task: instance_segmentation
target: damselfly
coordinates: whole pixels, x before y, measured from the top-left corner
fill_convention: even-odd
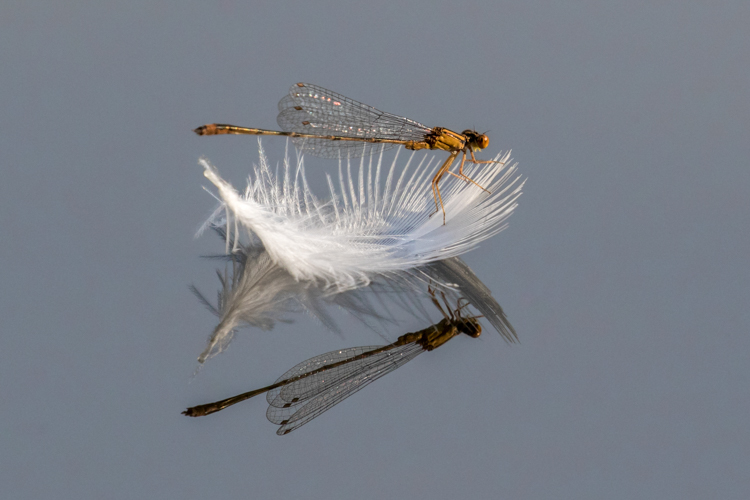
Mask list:
[[[433,178],[431,185],[436,207],[435,213],[442,209],[445,224],[445,212],[438,184],[446,173],[487,190],[462,173],[463,167],[469,153],[471,163],[498,163],[502,162],[476,160],[473,152],[485,149],[489,143],[487,135],[468,129],[458,133],[442,127],[428,127],[413,120],[382,111],[316,85],[297,83],[279,103],[278,123],[284,132],[222,124],[212,124],[201,126],[194,130],[199,135],[239,134],[290,136],[295,146],[316,156],[327,158],[351,158],[371,155],[377,150],[387,149],[401,145],[410,150],[435,149],[447,151],[450,155]],[[459,153],[463,153],[458,174],[449,170]]]
[[[394,343],[383,346],[356,347],[334,351],[311,358],[297,365],[282,375],[274,384],[219,401],[189,408],[182,414],[193,417],[204,416],[224,409],[232,405],[266,392],[269,405],[267,419],[278,426],[277,435],[285,435],[315,418],[372,382],[403,365],[425,351],[431,351],[461,333],[476,338],[480,336],[481,326],[475,317],[462,317],[461,310],[469,303],[460,304],[452,311],[443,295],[447,310],[443,309],[431,291],[433,301],[445,317],[438,323],[422,330],[403,335]]]

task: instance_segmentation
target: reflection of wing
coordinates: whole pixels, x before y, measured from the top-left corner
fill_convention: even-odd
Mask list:
[[[299,84],[292,87],[289,94],[279,102],[278,123],[282,130],[308,134],[332,135],[363,138],[378,138],[409,141],[422,141],[431,129],[415,121],[382,111],[316,85]],[[339,158],[368,156],[382,149],[390,149],[398,144],[378,144],[347,141],[333,141],[325,139],[293,138],[293,143],[299,148],[316,156],[327,158]]]
[[[308,422],[372,382],[408,362],[423,351],[421,345],[410,343],[352,361],[267,392],[267,399],[270,405],[267,412],[267,418],[273,423],[281,426],[277,431],[277,435],[284,435]],[[312,358],[297,365],[280,377],[277,382],[319,369],[325,366],[359,356],[383,346],[371,346],[369,347],[357,347],[334,351]]]

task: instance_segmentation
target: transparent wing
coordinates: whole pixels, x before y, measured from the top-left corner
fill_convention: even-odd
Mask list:
[[[353,362],[359,365],[358,370],[351,372],[345,377],[337,377],[334,383],[326,383],[325,388],[320,391],[308,392],[308,399],[292,403],[285,407],[268,406],[267,417],[271,422],[281,425],[276,434],[284,435],[302,426],[374,381],[406,363],[424,351],[420,345],[411,343],[401,346],[374,356]]]
[[[327,380],[338,380],[351,369],[357,366],[356,361],[339,366],[268,391],[266,397],[269,404],[282,406],[286,403],[292,402],[295,397],[300,397],[308,391],[315,390],[319,392],[324,389],[321,385]],[[313,357],[298,364],[286,372],[273,383],[275,383],[294,378],[330,365],[344,361],[374,350],[382,348],[384,346],[365,346],[349,348],[333,351]],[[287,401],[277,400],[278,397],[289,398]]]
[[[348,98],[342,95],[315,85],[307,84],[295,84],[290,91],[279,103],[278,124],[283,130],[309,134],[332,135],[367,139],[372,138],[379,138],[408,141],[421,141],[431,132],[431,128],[412,120],[379,110],[373,107]],[[398,144],[384,144],[362,143],[347,141],[333,141],[325,139],[314,139],[292,138],[295,146],[317,156],[328,158],[368,156],[382,149],[390,149]]]

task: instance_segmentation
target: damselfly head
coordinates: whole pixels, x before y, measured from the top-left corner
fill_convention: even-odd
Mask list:
[[[476,151],[484,149],[488,147],[489,143],[489,139],[487,135],[478,133],[474,130],[467,129],[461,133],[469,139],[467,144],[471,149],[472,151]]]
[[[457,321],[456,326],[460,332],[465,334],[473,338],[478,338],[481,334],[482,328],[477,319],[473,317],[467,318],[461,318]]]

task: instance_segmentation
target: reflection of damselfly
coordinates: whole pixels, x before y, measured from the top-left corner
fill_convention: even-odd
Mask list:
[[[420,331],[403,335],[394,343],[384,346],[356,347],[334,351],[311,358],[297,365],[282,375],[274,384],[216,402],[188,408],[183,414],[194,417],[208,415],[267,391],[267,400],[270,405],[267,411],[267,417],[273,424],[281,425],[276,434],[284,435],[310,421],[375,380],[403,365],[424,351],[431,351],[461,333],[474,338],[479,337],[482,328],[475,317],[462,317],[461,310],[469,303],[459,304],[455,311],[451,311],[446,300],[447,313],[440,305],[433,293],[433,301],[445,317],[438,323]]]
[[[445,212],[438,184],[444,175],[448,173],[484,189],[463,173],[463,167],[469,153],[471,163],[501,163],[493,161],[479,161],[474,156],[474,152],[484,149],[489,145],[489,137],[472,130],[465,130],[460,134],[443,127],[431,128],[412,120],[382,111],[316,85],[297,83],[279,103],[278,123],[284,132],[222,124],[208,124],[194,130],[199,135],[237,134],[286,136],[291,138],[297,147],[316,156],[327,158],[349,158],[372,155],[376,150],[387,149],[401,145],[410,150],[435,149],[448,151],[450,155],[432,179],[432,189],[437,211],[442,210],[445,223]],[[463,153],[458,173],[451,172],[450,168],[459,153]]]

